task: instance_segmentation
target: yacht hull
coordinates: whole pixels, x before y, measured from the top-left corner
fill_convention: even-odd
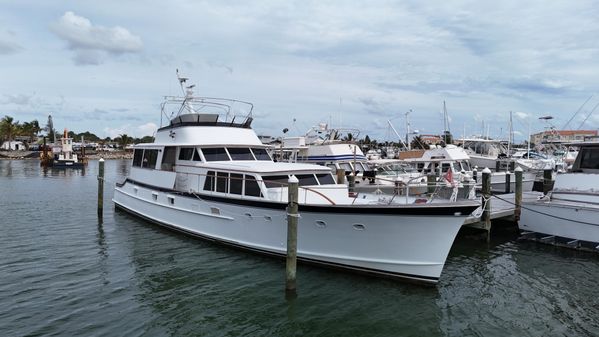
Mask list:
[[[298,228],[298,259],[330,266],[393,277],[409,279],[435,284],[440,276],[446,259],[455,238],[465,219],[476,206],[450,207],[443,210],[429,208],[420,210],[411,206],[402,211],[400,207],[386,208],[387,212],[363,206],[348,206],[344,207],[305,205],[300,204]],[[155,189],[126,182],[123,186],[117,187],[113,199],[115,206],[139,216],[178,231],[218,242],[272,255],[286,255],[287,225],[285,203],[259,203],[248,200],[243,203],[230,203],[223,198],[179,193]],[[427,215],[417,213],[426,211]]]
[[[588,203],[578,202],[548,201],[541,200],[523,204],[521,216],[519,223],[519,230],[539,233],[571,239],[594,242],[599,242],[599,207]]]

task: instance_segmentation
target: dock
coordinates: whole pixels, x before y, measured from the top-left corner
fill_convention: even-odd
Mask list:
[[[493,195],[490,200],[490,220],[500,220],[512,222],[517,222],[516,216],[515,193],[510,193],[506,194]],[[485,230],[490,230],[490,227],[487,226],[482,214],[479,216],[472,215],[465,220],[464,226]],[[537,192],[523,192],[522,199],[523,202],[537,199],[543,193]]]

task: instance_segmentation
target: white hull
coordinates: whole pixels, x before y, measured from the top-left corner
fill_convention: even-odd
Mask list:
[[[468,214],[434,216],[386,214],[326,211],[311,211],[310,206],[300,205],[300,216],[298,227],[298,259],[366,272],[433,283],[437,282],[454,239]],[[222,200],[201,200],[191,195],[177,195],[127,183],[123,187],[116,187],[113,201],[117,206],[140,216],[171,228],[219,242],[269,254],[286,255],[286,212],[284,203],[270,203],[271,207],[251,205],[251,201],[244,205],[238,205]],[[168,200],[169,196],[174,199],[173,204]]]
[[[594,242],[599,242],[599,206],[583,202],[539,201],[524,203],[519,224],[520,230],[540,233],[555,236],[578,240]]]

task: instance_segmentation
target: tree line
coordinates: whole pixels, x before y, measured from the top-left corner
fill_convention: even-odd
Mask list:
[[[63,133],[57,132],[54,128],[51,116],[50,115],[45,127],[41,127],[39,121],[35,119],[29,122],[22,122],[17,121],[11,116],[5,115],[0,121],[0,145],[5,141],[11,142],[18,139],[24,142],[28,147],[34,144],[40,144],[43,142],[39,138],[41,134],[45,134],[49,142],[58,141],[63,135]],[[123,148],[130,144],[146,143],[153,142],[154,138],[151,136],[145,136],[141,138],[137,138],[122,134],[114,138],[108,137],[102,138],[88,131],[77,133],[69,130],[68,137],[73,139],[75,142],[80,141],[82,136],[86,142],[94,142],[101,145],[110,144],[115,144]]]

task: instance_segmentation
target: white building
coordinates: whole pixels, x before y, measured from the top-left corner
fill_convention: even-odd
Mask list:
[[[5,141],[0,148],[0,149],[5,150],[25,150],[26,148],[24,143],[20,141],[9,141],[11,142]]]

